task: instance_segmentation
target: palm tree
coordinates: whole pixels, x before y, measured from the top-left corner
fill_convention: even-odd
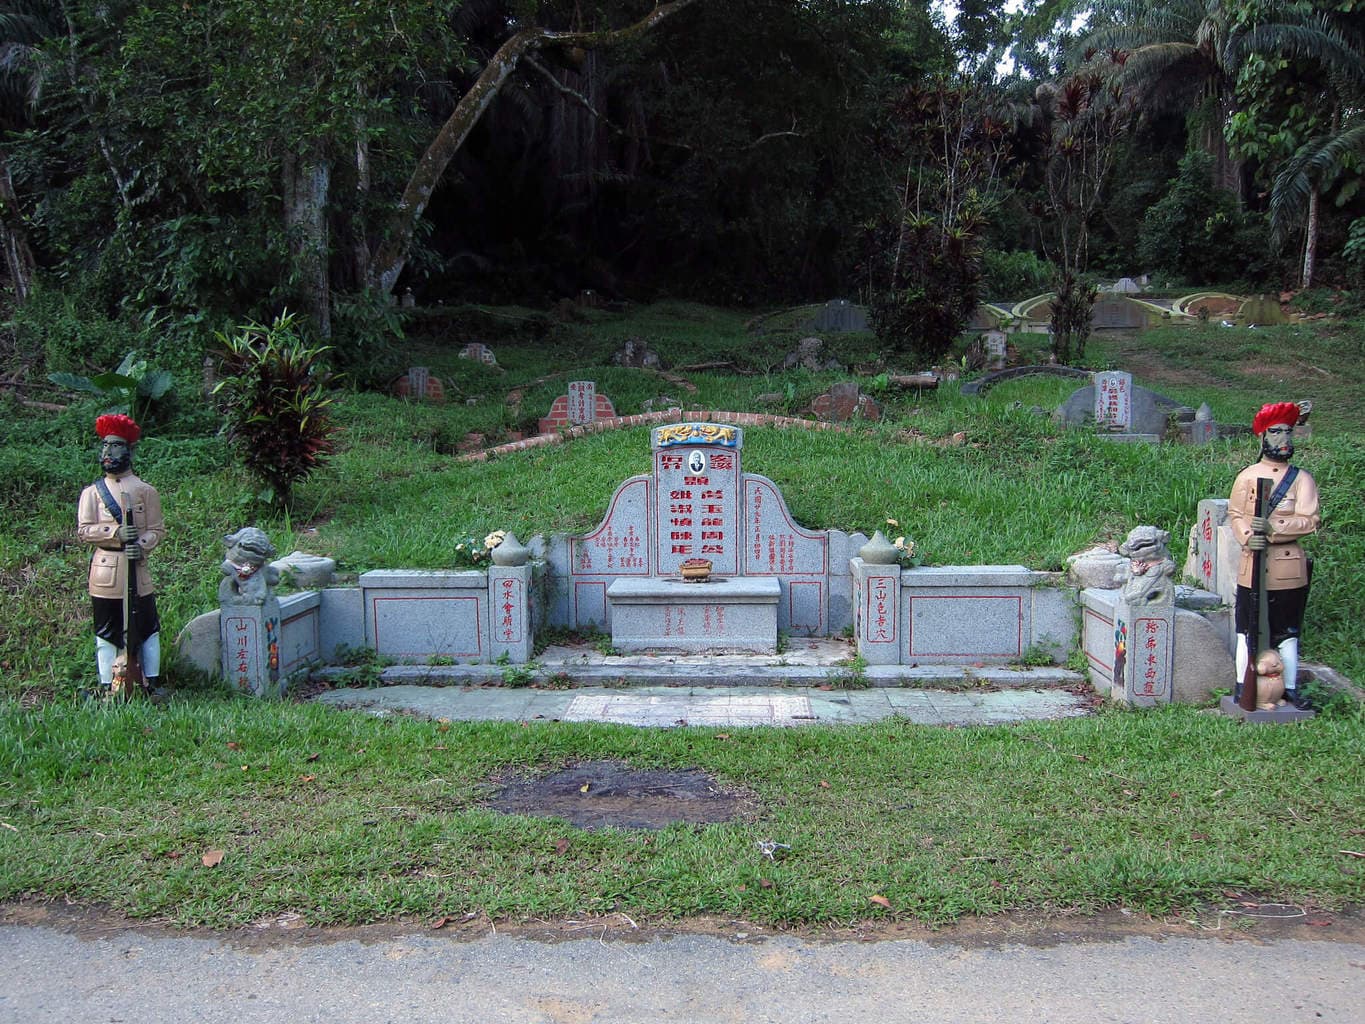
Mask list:
[[[1262,20],[1247,21],[1245,4],[1232,0],[1113,0],[1095,11],[1104,22],[1082,44],[1086,50],[1121,49],[1129,51],[1123,77],[1125,86],[1155,108],[1199,110],[1199,146],[1214,157],[1214,182],[1243,200],[1242,162],[1229,150],[1225,130],[1238,108],[1237,73],[1250,55],[1257,52],[1314,59],[1349,72],[1360,65],[1360,57],[1324,15],[1303,11],[1296,5],[1272,0],[1264,5]]]
[[[20,0],[0,6],[0,139],[31,124],[30,113],[40,100],[47,77],[47,67],[37,47],[42,41],[60,33],[60,14],[55,4],[41,0]],[[30,294],[36,266],[25,222],[14,186],[6,147],[0,141],[0,245],[17,304],[22,304]]]

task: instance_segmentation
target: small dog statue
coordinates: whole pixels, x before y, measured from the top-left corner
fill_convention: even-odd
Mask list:
[[[254,527],[245,527],[225,537],[226,556],[220,567],[224,577],[219,586],[219,599],[221,604],[262,604],[269,598],[272,588],[279,582],[280,573],[270,562],[277,553],[264,531]]]

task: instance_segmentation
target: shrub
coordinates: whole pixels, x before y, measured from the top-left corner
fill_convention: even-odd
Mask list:
[[[248,469],[267,489],[266,498],[287,508],[295,485],[304,479],[330,455],[333,426],[327,411],[333,400],[328,392],[330,375],[320,360],[327,347],[309,347],[296,332],[294,315],[286,312],[277,317],[268,327],[252,322],[237,328],[235,335],[217,334],[224,349],[224,375],[213,391],[222,397],[229,438]]]
[[[1011,298],[1020,299],[1049,290],[1052,286],[1057,272],[1051,263],[1028,251],[1003,252],[996,250],[988,250],[983,254],[981,291],[989,299]]]

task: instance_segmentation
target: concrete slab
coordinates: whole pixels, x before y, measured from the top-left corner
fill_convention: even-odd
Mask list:
[[[1089,713],[1090,701],[1065,691],[932,692],[885,689],[834,691],[800,688],[776,692],[770,687],[726,688],[704,687],[644,687],[553,690],[398,685],[389,687],[340,689],[321,694],[315,700],[334,707],[364,710],[377,715],[414,714],[436,719],[471,721],[573,721],[606,722],[643,727],[715,726],[722,727],[866,724],[897,715],[917,724],[962,726],[1007,724],[1013,722],[1083,716]]]

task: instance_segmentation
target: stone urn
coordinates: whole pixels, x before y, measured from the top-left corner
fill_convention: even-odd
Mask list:
[[[858,551],[858,555],[866,564],[881,565],[889,565],[899,563],[899,551],[892,542],[888,540],[881,531],[877,529],[869,541]]]
[[[508,531],[500,544],[493,548],[491,552],[491,560],[496,565],[506,567],[526,565],[530,556],[530,550],[522,544],[513,533]]]

